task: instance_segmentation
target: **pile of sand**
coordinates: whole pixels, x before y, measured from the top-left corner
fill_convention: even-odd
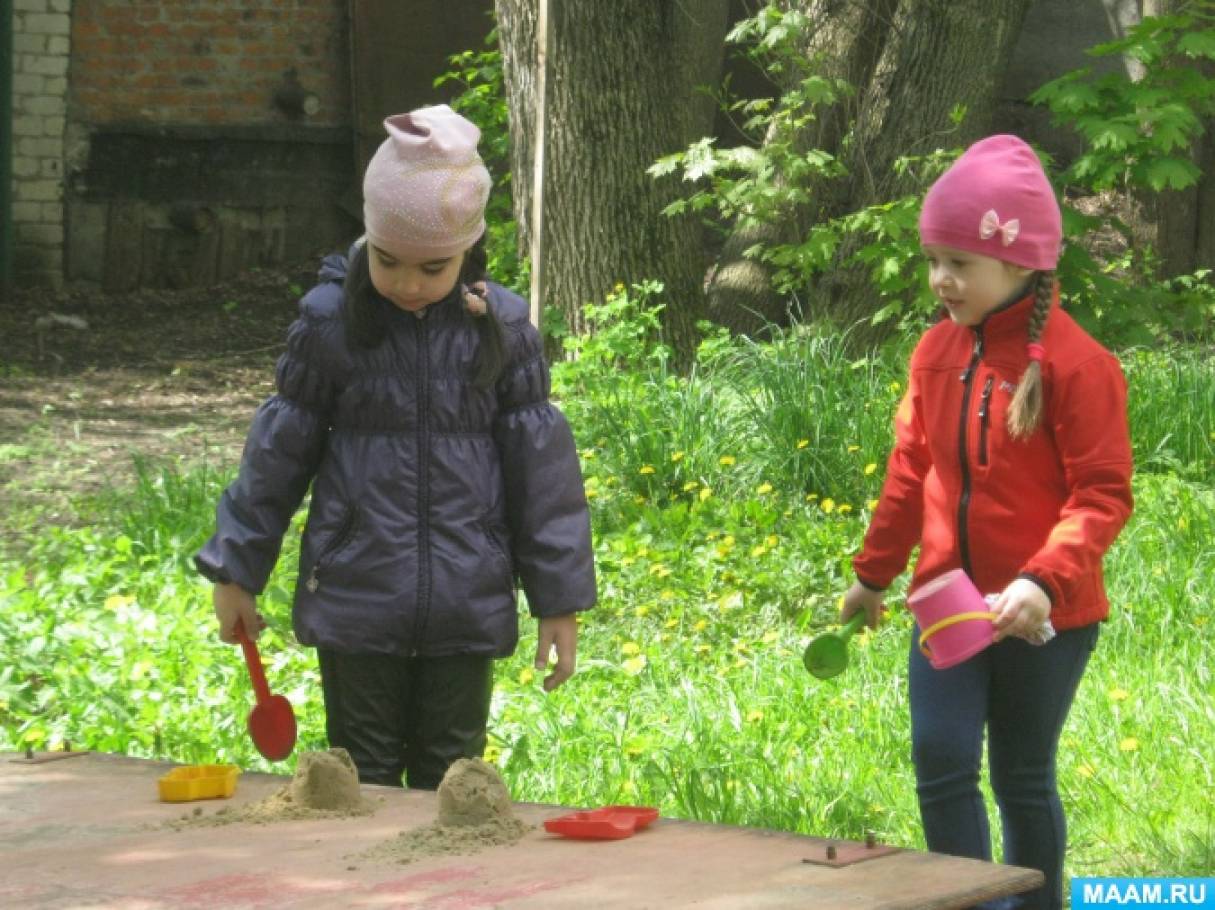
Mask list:
[[[480,759],[459,759],[450,767],[438,789],[439,807],[437,822],[404,832],[397,837],[366,852],[362,857],[408,863],[428,856],[475,853],[487,847],[516,843],[531,827],[517,818],[512,813],[510,795],[496,768]]]
[[[376,805],[361,795],[356,768],[346,749],[337,748],[321,752],[304,752],[300,754],[292,781],[263,800],[234,809],[225,807],[210,815],[203,814],[201,806],[171,823],[171,827],[196,826],[214,826],[246,822],[265,824],[289,820],[361,816],[371,814]]]

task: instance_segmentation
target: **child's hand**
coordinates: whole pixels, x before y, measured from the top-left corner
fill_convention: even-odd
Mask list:
[[[242,622],[246,633],[251,640],[255,640],[266,625],[265,620],[257,610],[254,596],[235,583],[216,583],[213,589],[213,602],[215,615],[219,621],[219,636],[224,643],[235,644],[239,643],[234,630],[238,620]]]
[[[841,623],[846,623],[855,613],[863,611],[866,615],[866,625],[873,629],[877,629],[880,623],[882,613],[886,610],[883,601],[883,592],[874,591],[857,581],[850,588],[844,596],[844,601],[840,615]]]
[[[556,653],[556,662],[550,674],[543,679],[543,687],[546,692],[551,692],[572,676],[575,671],[577,643],[577,614],[569,613],[564,615],[540,618],[538,630],[538,644],[534,665],[536,670],[542,672],[548,669],[550,656],[555,647]]]
[[[1037,584],[1027,579],[1017,578],[1005,589],[991,607],[998,614],[993,622],[995,628],[994,641],[998,642],[1012,635],[1031,640],[1049,618],[1051,606],[1048,596]]]

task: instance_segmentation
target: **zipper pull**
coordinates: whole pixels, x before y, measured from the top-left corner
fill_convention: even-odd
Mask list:
[[[305,584],[306,589],[311,593],[315,593],[319,587],[319,581],[316,572],[316,567],[314,566],[311,570],[309,577]]]
[[[994,380],[994,376],[989,376],[984,385],[978,415],[981,419],[987,417]]]

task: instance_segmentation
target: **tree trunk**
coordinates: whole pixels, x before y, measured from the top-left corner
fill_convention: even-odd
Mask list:
[[[582,306],[602,300],[615,284],[657,279],[665,283],[663,322],[666,341],[686,357],[696,339],[695,321],[701,316],[705,267],[700,223],[694,214],[668,219],[661,210],[681,195],[675,175],[656,180],[645,172],[654,161],[712,132],[715,107],[711,96],[696,89],[716,84],[720,74],[727,18],[727,0],[616,0],[563,0],[550,8],[549,66],[542,250],[546,302],[559,306],[572,330],[583,330]],[[519,70],[534,67],[535,0],[496,0],[512,122],[512,172],[516,193],[516,211],[522,214],[530,197],[532,78]],[[530,241],[530,219],[519,217],[525,249]]]
[[[868,84],[888,36],[898,0],[783,0],[778,5],[785,11],[800,8],[817,27],[805,35],[800,52],[806,63],[806,70],[786,70],[780,88],[786,92],[813,67],[826,78],[844,80],[852,87]],[[736,333],[755,335],[769,324],[787,324],[790,317],[784,300],[772,290],[770,271],[761,263],[745,256],[745,251],[758,244],[769,246],[793,242],[815,219],[809,211],[789,213],[787,218],[736,227],[727,238],[709,290],[710,316]],[[837,150],[858,113],[854,104],[846,100],[823,111],[793,142],[801,152],[815,148]],[[780,138],[772,128],[764,140],[765,145]],[[833,206],[820,203],[816,208],[831,212]],[[776,181],[782,189],[785,182],[778,174]]]
[[[1165,278],[1189,274],[1200,268],[1215,268],[1215,140],[1215,118],[1206,118],[1203,133],[1197,137],[1191,150],[1191,158],[1202,174],[1198,183],[1183,190],[1143,191],[1137,194],[1147,221],[1142,239],[1150,244],[1159,258],[1158,267],[1159,277]],[[1166,16],[1181,11],[1188,4],[1179,0],[1142,0],[1142,18]],[[1196,65],[1206,78],[1215,78],[1215,67],[1207,60]],[[1167,61],[1174,66],[1194,66],[1183,61]]]
[[[811,137],[845,164],[849,177],[825,180],[808,194],[816,203],[793,219],[798,228],[852,212],[891,197],[925,189],[898,182],[891,166],[899,156],[926,153],[942,145],[964,145],[988,131],[995,100],[997,81],[1014,47],[1031,0],[899,0],[886,4],[853,1],[865,16],[853,9],[852,27],[832,28],[835,38],[827,71],[850,74],[859,93],[855,109],[848,112],[847,128],[831,127]],[[807,315],[851,322],[871,314],[875,301],[868,278],[854,269],[833,268],[808,291]],[[764,282],[767,298],[733,303],[770,314],[780,311],[771,301],[771,288]],[[954,127],[951,115],[957,105],[965,106],[968,114],[960,127]],[[823,5],[819,0],[797,0],[807,12]],[[840,258],[852,252],[842,248]]]

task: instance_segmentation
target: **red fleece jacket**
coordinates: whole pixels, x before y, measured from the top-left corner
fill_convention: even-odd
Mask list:
[[[915,544],[921,547],[910,590],[952,568],[963,567],[983,593],[998,593],[1018,576],[1032,578],[1051,596],[1051,622],[1060,630],[1087,625],[1106,618],[1109,608],[1102,575],[1102,558],[1132,512],[1132,462],[1126,414],[1126,384],[1118,360],[1088,335],[1055,302],[1042,337],[1044,410],[1041,424],[1027,440],[1013,440],[1006,427],[1006,413],[1027,362],[1027,322],[1034,302],[1028,296],[970,329],[944,320],[925,333],[912,356],[908,388],[896,415],[896,444],[889,458],[883,491],[854,568],[863,584],[884,590],[904,568]]]

